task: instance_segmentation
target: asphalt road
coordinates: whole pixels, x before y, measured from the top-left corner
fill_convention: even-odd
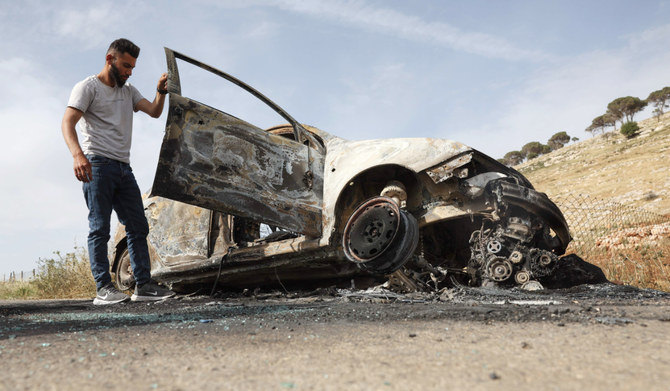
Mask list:
[[[486,288],[459,288],[431,294],[401,295],[383,291],[327,290],[298,294],[268,292],[250,296],[239,295],[226,297],[190,296],[149,304],[130,303],[103,307],[91,305],[91,300],[0,301],[0,361],[3,372],[0,390],[68,390],[72,389],[167,390],[397,390],[418,389],[575,390],[579,389],[666,390],[670,381],[670,294],[608,284],[579,286],[569,289],[532,292]]]

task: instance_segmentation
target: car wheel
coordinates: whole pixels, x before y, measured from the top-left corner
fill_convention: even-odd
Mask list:
[[[115,270],[114,269],[115,281],[116,285],[118,289],[123,290],[132,290],[135,285],[135,280],[131,266],[129,253],[126,247],[121,254]]]
[[[412,256],[417,246],[419,237],[418,223],[410,213],[400,209],[392,199],[385,197],[374,197],[364,202],[356,208],[348,220],[343,233],[343,244],[345,256],[351,261],[358,264],[360,268],[375,274],[389,274],[403,266]]]

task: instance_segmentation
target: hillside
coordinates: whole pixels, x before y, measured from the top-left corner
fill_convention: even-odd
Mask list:
[[[546,193],[551,197],[561,196],[567,193],[587,195],[603,199],[665,215],[670,215],[670,113],[666,113],[660,119],[654,118],[638,121],[641,130],[639,135],[631,139],[627,139],[617,131],[605,133],[567,146],[514,167],[529,179],[538,190]]]

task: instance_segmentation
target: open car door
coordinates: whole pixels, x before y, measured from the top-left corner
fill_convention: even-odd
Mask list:
[[[152,190],[152,194],[268,224],[314,237],[321,236],[321,214],[323,190],[323,172],[325,149],[315,138],[281,108],[253,88],[232,76],[165,47],[168,66],[169,111],[167,116],[166,131],[162,145]],[[241,87],[262,101],[289,122],[293,128],[293,138],[271,134],[253,125],[228,114],[181,95],[181,88],[176,59],[185,61],[221,77]]]

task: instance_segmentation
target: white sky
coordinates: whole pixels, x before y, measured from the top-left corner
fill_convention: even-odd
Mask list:
[[[458,140],[497,158],[532,141],[544,142],[558,130],[583,139],[589,137],[584,131],[593,118],[604,113],[608,102],[618,97],[631,95],[645,99],[649,93],[670,84],[670,1],[630,0],[494,1],[310,0],[224,1],[220,0],[162,1],[0,1],[0,86],[0,119],[7,148],[0,157],[2,179],[0,226],[0,275],[35,268],[38,259],[86,245],[87,213],[80,185],[73,176],[71,157],[61,136],[60,123],[73,84],[100,71],[109,42],[123,36],[142,48],[131,82],[151,101],[159,75],[166,70],[163,47],[171,48],[239,77],[279,104],[298,120],[351,140],[396,137],[432,137]],[[151,186],[164,130],[165,114],[158,120],[136,114],[131,161],[142,191]],[[258,105],[194,76],[192,84],[182,79],[182,87],[212,105],[264,128],[282,122]],[[636,119],[649,117],[648,110]]]

